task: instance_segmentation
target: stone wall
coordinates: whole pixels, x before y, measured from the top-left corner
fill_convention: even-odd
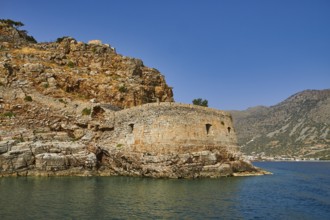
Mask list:
[[[197,151],[203,148],[225,148],[232,152],[237,152],[237,144],[235,131],[233,128],[231,115],[227,112],[199,106],[174,103],[152,103],[115,112],[106,112],[104,116],[105,121],[113,126],[113,130],[109,133],[105,133],[101,139],[106,140],[103,145],[107,146],[130,147],[133,151],[140,152],[171,153],[183,153],[187,151]]]
[[[100,111],[99,106],[94,106],[91,116],[91,123],[88,127],[98,131],[98,148],[102,149],[108,152],[109,157],[102,157],[102,165],[100,169],[102,173],[109,172],[113,175],[123,175],[157,177],[184,178],[214,177],[240,175],[257,175],[263,173],[254,167],[243,159],[238,149],[237,144],[235,131],[232,126],[232,119],[230,114],[226,112],[209,108],[199,106],[175,103],[152,103],[119,111]],[[99,119],[99,124],[95,123],[92,117]]]

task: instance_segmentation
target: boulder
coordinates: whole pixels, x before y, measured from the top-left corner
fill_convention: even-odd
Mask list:
[[[35,164],[37,169],[41,170],[52,171],[62,170],[66,169],[66,158],[64,155],[60,155],[56,153],[44,153],[36,156],[36,162]]]
[[[23,69],[25,70],[25,72],[42,73],[43,72],[45,68],[44,67],[42,64],[38,63],[26,63],[23,65]]]
[[[92,45],[102,45],[102,41],[100,40],[91,40],[87,42],[89,43],[87,44]]]

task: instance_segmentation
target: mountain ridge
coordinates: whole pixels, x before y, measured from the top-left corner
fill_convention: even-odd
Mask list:
[[[265,155],[271,157],[281,156],[290,157],[298,157],[330,159],[330,89],[318,90],[313,90],[309,89],[294,94],[278,104],[268,107],[254,107],[241,111],[231,111],[234,121],[234,125],[237,131],[238,141],[242,151],[249,155]]]

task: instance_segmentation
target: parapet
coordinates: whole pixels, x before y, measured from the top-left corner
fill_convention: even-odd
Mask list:
[[[166,109],[166,108],[171,111],[178,111],[182,110],[196,112],[203,112],[207,113],[212,114],[227,116],[231,118],[231,114],[228,112],[212,108],[201,106],[190,104],[179,103],[171,102],[161,102],[157,103],[151,103],[145,104],[138,106],[125,109],[117,112],[119,114],[132,112],[137,111],[146,110],[144,111],[155,109]]]

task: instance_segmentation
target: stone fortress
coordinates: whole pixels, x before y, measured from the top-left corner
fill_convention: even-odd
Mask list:
[[[87,44],[68,37],[59,38],[56,42],[37,43],[23,31],[17,30],[13,21],[0,20],[0,176],[42,176],[75,175],[84,176],[97,175],[106,176],[117,175],[176,178],[191,178],[265,174],[265,172],[255,167],[243,158],[238,149],[235,131],[230,114],[219,110],[185,104],[174,103],[172,89],[165,83],[165,78],[158,70],[144,66],[142,60],[121,56],[112,48],[97,41]]]
[[[118,111],[107,111],[98,105],[94,107],[90,118],[99,117],[104,118],[104,124],[90,125],[95,126],[102,130],[106,127],[110,132],[102,137],[109,141],[102,144],[111,146],[118,145],[130,147],[134,151],[140,151],[162,153],[183,153],[194,149],[211,148],[225,148],[231,152],[237,153],[236,135],[233,128],[231,115],[226,112],[209,108],[194,105],[167,102],[163,103],[152,103]],[[100,113],[101,108],[104,112]]]
[[[183,104],[170,102],[164,103],[152,103],[117,111],[108,110],[106,105],[97,104],[93,106],[91,114],[87,123],[87,128],[97,132],[98,145],[109,152],[108,157],[101,159],[103,164],[111,164],[110,169],[120,170],[125,175],[131,175],[161,177],[184,178],[211,177],[217,177],[224,176],[258,174],[259,170],[255,168],[249,163],[244,161],[238,149],[235,131],[233,128],[231,115],[227,112],[195,105]],[[115,155],[119,151],[122,153],[121,158],[125,158],[126,162],[126,170],[122,168],[122,163],[117,167],[116,159],[112,159],[110,155]]]

